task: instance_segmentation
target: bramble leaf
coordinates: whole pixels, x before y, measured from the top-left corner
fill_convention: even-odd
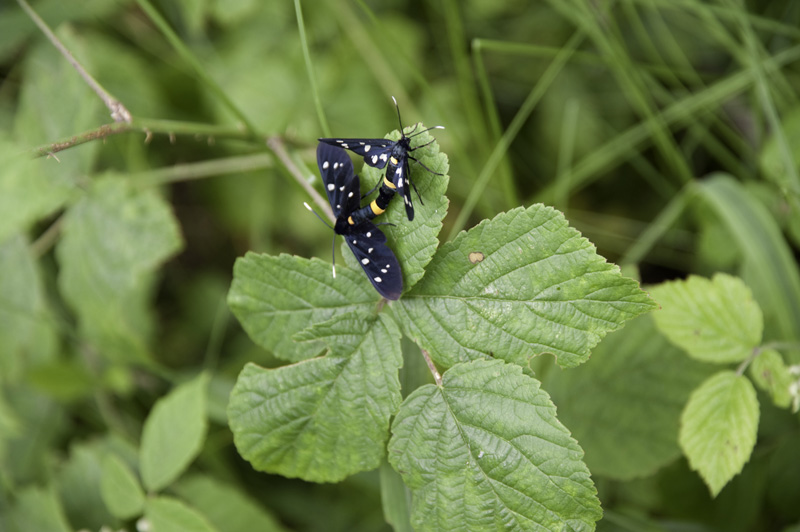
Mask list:
[[[255,469],[317,482],[335,482],[353,473],[376,468],[384,454],[384,443],[388,437],[389,417],[396,412],[401,399],[397,373],[402,363],[399,330],[391,319],[383,315],[366,320],[357,315],[350,314],[315,327],[298,337],[323,339],[331,345],[328,355],[274,369],[265,369],[250,363],[243,369],[231,394],[228,410],[229,422],[238,451]]]
[[[442,221],[447,213],[449,201],[445,195],[449,181],[449,163],[447,155],[439,151],[439,146],[429,131],[413,137],[411,144],[411,149],[432,142],[428,145],[411,152],[412,156],[418,159],[419,163],[409,160],[411,179],[419,193],[411,191],[415,214],[413,221],[408,221],[402,196],[397,193],[388,208],[386,213],[374,221],[379,222],[387,222],[395,225],[381,228],[387,236],[388,244],[395,254],[403,269],[404,288],[406,292],[420,280],[425,273],[425,267],[430,261],[435,253],[439,243],[438,236],[442,226]],[[365,164],[362,171],[362,194],[382,181],[385,171],[370,167]],[[424,130],[425,126],[420,124],[403,129],[407,135]],[[401,137],[398,129],[384,137],[393,140],[397,140]],[[444,175],[436,175],[425,169],[422,165],[435,172]]]
[[[617,266],[608,263],[596,253],[594,246],[568,225],[562,214],[551,208],[538,204],[525,209],[517,208],[482,223],[441,247],[432,260],[422,281],[393,306],[406,334],[417,341],[440,364],[450,367],[458,362],[491,356],[526,367],[531,357],[547,353],[554,355],[561,367],[573,367],[587,360],[591,349],[607,333],[620,327],[626,321],[656,306],[634,280],[622,277]]]
[[[710,280],[693,275],[684,281],[672,281],[653,287],[651,293],[663,308],[654,314],[655,322],[661,332],[674,344],[682,348],[691,356],[699,360],[718,363],[739,362],[748,357],[761,341],[763,328],[762,314],[749,289],[741,279],[725,274],[717,274]]]
[[[468,530],[473,531],[517,530],[590,531],[601,516],[600,505],[580,447],[556,417],[556,409],[536,380],[523,374],[520,367],[500,361],[480,360],[455,366],[444,373],[442,386],[426,385],[417,389],[407,397],[393,423],[388,458],[413,493],[412,523],[418,531]]]
[[[360,269],[338,268],[336,278],[332,277],[331,264],[317,259],[307,259],[286,255],[272,256],[250,252],[237,259],[234,268],[234,278],[228,296],[228,305],[253,341],[281,358],[292,361],[304,360],[320,354],[324,347],[323,342],[294,342],[293,335],[316,323],[324,322],[336,316],[353,311],[373,313],[380,297]]]
[[[791,405],[792,401],[792,396],[790,392],[790,388],[795,379],[791,374],[781,355],[777,351],[770,349],[765,349],[755,358],[750,366],[750,372],[756,385],[770,394],[775,405],[785,408]]]
[[[749,459],[756,442],[759,414],[759,407],[754,387],[748,379],[731,371],[721,371],[708,379],[693,392],[682,415],[679,442],[692,468],[700,473],[712,495],[716,496],[732,477],[740,472]]]
[[[143,482],[148,491],[158,491],[173,482],[188,466],[201,450],[207,428],[206,407],[206,396],[209,377],[204,373],[192,380],[180,385],[156,403],[145,422],[142,433],[140,452],[140,467]]]
[[[66,300],[78,315],[81,328],[90,339],[98,344],[98,351],[113,359],[144,361],[148,356],[147,341],[153,326],[147,303],[154,270],[181,247],[181,238],[177,224],[167,203],[153,190],[136,190],[121,178],[107,177],[92,182],[85,196],[68,211],[64,218],[63,236],[55,251],[60,264],[59,287]]]

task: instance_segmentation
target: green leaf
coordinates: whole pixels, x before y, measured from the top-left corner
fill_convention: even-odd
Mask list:
[[[406,292],[420,280],[425,273],[425,266],[431,261],[439,244],[438,235],[442,227],[442,221],[447,213],[449,201],[445,195],[449,181],[449,164],[447,156],[439,151],[439,146],[429,131],[413,137],[411,144],[412,148],[432,142],[427,146],[412,152],[421,164],[409,160],[411,179],[425,203],[420,202],[416,192],[412,191],[415,216],[413,221],[408,221],[402,196],[396,195],[385,213],[376,221],[394,223],[392,227],[381,227],[387,236],[388,244],[398,259],[403,269],[404,288]],[[367,190],[382,181],[385,171],[370,167],[365,164],[362,171],[362,189]],[[422,123],[404,129],[406,134],[425,129]],[[396,130],[385,137],[395,141],[400,138],[400,131]],[[423,168],[422,164],[433,171],[444,175],[436,175]]]
[[[324,347],[323,342],[310,342],[300,343],[293,341],[293,335],[305,329],[311,324],[327,321],[336,316],[355,311],[374,312],[379,297],[360,269],[337,268],[337,278],[332,277],[331,264],[317,259],[306,259],[282,254],[277,257],[249,252],[243,257],[237,259],[234,268],[234,277],[228,297],[229,306],[253,341],[283,359],[294,361],[304,360],[320,354]]]
[[[143,428],[140,452],[140,463],[142,479],[148,491],[157,491],[169,485],[185,470],[201,450],[204,440],[207,427],[206,412],[206,392],[208,384],[208,375],[202,374],[196,378],[177,387],[169,394],[157,402],[148,416]]]
[[[712,495],[716,496],[729,480],[739,473],[748,460],[756,442],[759,414],[759,407],[755,391],[749,380],[731,371],[722,371],[705,381],[691,396],[681,418],[679,441],[692,469],[698,471],[709,488]]]
[[[135,474],[119,457],[110,453],[103,461],[103,466],[101,484],[101,492],[104,503],[113,515],[121,519],[129,519],[135,517],[143,512],[145,500],[143,491]]]
[[[742,276],[764,313],[764,323],[775,331],[767,331],[767,337],[776,336],[786,341],[800,339],[800,330],[797,326],[800,321],[800,273],[795,259],[772,215],[747,192],[742,185],[728,175],[718,174],[698,183],[703,196],[714,209],[735,239],[733,243],[737,246],[743,259]]]
[[[147,303],[154,270],[181,247],[181,239],[177,224],[167,203],[154,190],[136,190],[120,178],[107,177],[92,182],[87,193],[64,217],[63,236],[56,250],[60,266],[59,287],[66,300],[77,313],[82,332],[99,347],[98,351],[113,359],[144,361],[148,357],[147,340],[153,326]]]
[[[20,379],[24,370],[52,359],[57,348],[55,332],[46,303],[43,285],[38,266],[29,250],[27,241],[22,236],[14,236],[0,244],[0,343],[3,352],[0,358],[0,373],[8,380]]]
[[[418,531],[470,530],[475,531],[516,530],[591,531],[602,514],[586,465],[581,461],[583,452],[566,428],[557,420],[555,407],[534,378],[523,375],[520,367],[498,361],[482,361],[456,365],[443,374],[443,386],[427,385],[416,390],[406,399],[393,423],[389,451],[390,462],[413,492],[412,523]]]
[[[596,253],[594,246],[568,225],[562,214],[538,203],[528,209],[518,208],[484,222],[441,247],[430,264],[423,280],[393,307],[408,336],[415,339],[439,363],[449,367],[458,362],[489,356],[527,367],[530,357],[547,353],[554,355],[561,367],[573,367],[588,359],[591,349],[607,333],[620,327],[625,321],[651,309],[655,306],[634,280],[622,277],[617,266],[608,263]]]
[[[3,163],[0,167],[0,210],[4,215],[0,218],[0,243],[5,241],[14,234],[25,231],[33,223],[49,215],[66,203],[75,186],[55,159],[32,159],[29,153],[20,145],[0,138],[0,159]]]
[[[178,494],[206,517],[213,526],[226,532],[277,532],[287,530],[279,522],[262,507],[236,487],[209,476],[194,475],[182,480],[174,487]]]
[[[197,510],[174,498],[162,497],[147,499],[145,510],[145,517],[148,522],[150,532],[213,532],[217,530]]]
[[[589,361],[581,369],[549,372],[545,384],[558,408],[559,419],[569,428],[586,453],[585,461],[592,473],[622,480],[647,476],[679,457],[681,453],[677,439],[680,416],[691,392],[709,376],[713,366],[702,364],[688,357],[659,334],[650,316],[646,315],[631,321],[624,328],[609,335],[595,348]]]
[[[60,503],[53,490],[44,488],[25,488],[16,492],[15,503],[9,512],[8,519],[12,532],[26,532],[30,531],[43,532],[71,532],[71,528],[68,523]]]
[[[119,527],[119,522],[107,509],[101,494],[101,481],[103,473],[102,460],[107,453],[103,440],[94,439],[71,444],[68,460],[60,464],[55,476],[57,492],[70,525],[77,530],[100,530],[102,526]]]
[[[336,482],[356,472],[377,468],[384,453],[384,445],[388,435],[389,417],[396,412],[401,400],[397,371],[402,364],[399,329],[391,319],[383,315],[368,321],[354,313],[315,327],[299,337],[323,339],[330,343],[330,352],[325,356],[271,370],[248,364],[242,371],[231,395],[228,411],[229,422],[238,451],[255,469],[317,482]]]
[[[761,341],[763,329],[763,318],[759,306],[753,299],[751,292],[741,279],[725,274],[716,274],[711,280],[691,275],[687,280],[668,282],[652,288],[651,294],[663,307],[653,315],[660,331],[674,344],[682,348],[691,356],[699,360],[718,363],[738,362],[748,357]]]
[[[758,386],[763,390],[770,394],[774,403],[781,408],[785,408],[791,405],[792,401],[792,396],[790,393],[790,387],[795,380],[785,363],[782,356],[777,351],[770,349],[766,349],[761,351],[753,361],[750,367],[750,372],[754,382]]]

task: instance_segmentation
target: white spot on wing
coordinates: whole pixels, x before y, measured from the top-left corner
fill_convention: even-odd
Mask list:
[[[333,165],[333,169],[336,170],[338,168],[339,164],[340,163],[336,162]]]
[[[362,264],[367,265],[365,264],[369,264],[369,262],[370,262],[368,258],[365,258],[361,260]]]
[[[366,235],[366,237],[370,238],[371,236],[371,232],[367,232]]]
[[[364,150],[365,153],[370,151],[371,147],[370,145],[365,145]]]
[[[389,271],[386,269],[381,269],[381,272],[385,274]]]
[[[381,160],[386,161],[388,156],[387,155],[386,153],[385,153],[380,156],[380,158]]]
[[[342,147],[348,149],[349,149],[349,145],[345,143],[342,143]]]
[[[333,191],[335,189],[335,185],[333,183],[329,183],[327,186],[327,188],[329,191]]]
[[[373,155],[371,159],[373,164],[376,164],[378,159],[379,158],[375,155]]]
[[[343,185],[339,187],[339,191],[344,191],[345,187],[344,185]]]
[[[324,169],[328,169],[329,167],[329,161],[324,161],[322,167]]]
[[[403,186],[403,180],[401,176],[398,180],[397,188],[402,188]]]
[[[352,192],[351,191],[348,195],[348,198],[353,197],[354,193]]]
[[[380,277],[374,277],[374,280],[379,283],[382,282],[382,278]]]
[[[370,253],[371,254],[374,248],[372,248],[372,247],[368,249],[368,253]]]

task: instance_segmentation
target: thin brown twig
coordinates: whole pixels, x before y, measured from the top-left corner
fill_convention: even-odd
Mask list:
[[[63,45],[57,37],[47,25],[30,6],[26,0],[17,0],[17,2],[50,41],[62,54],[78,73],[109,109],[113,120],[122,123],[131,123],[132,119],[131,114],[123,104],[107,92],[82,66],[73,56],[69,50]]]
[[[425,349],[421,349],[421,352],[428,366],[428,367],[432,374],[434,379],[437,386],[442,386],[442,378],[431,358],[429,354]]]
[[[331,208],[327,201],[314,189],[304,175],[294,163],[286,150],[282,140],[278,137],[271,137],[267,139],[266,144],[281,161],[290,173],[311,197],[316,204],[331,221],[336,222]]]

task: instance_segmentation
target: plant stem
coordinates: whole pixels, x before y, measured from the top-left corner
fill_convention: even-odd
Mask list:
[[[109,109],[112,119],[117,123],[129,124],[132,120],[130,113],[122,103],[108,93],[82,66],[74,57],[47,25],[30,6],[26,0],[17,0],[17,2],[39,28],[42,32],[76,70],[78,73]]]
[[[434,379],[437,386],[442,386],[442,378],[431,358],[429,354],[425,349],[421,349],[421,352],[428,366],[428,367],[432,374]]]

